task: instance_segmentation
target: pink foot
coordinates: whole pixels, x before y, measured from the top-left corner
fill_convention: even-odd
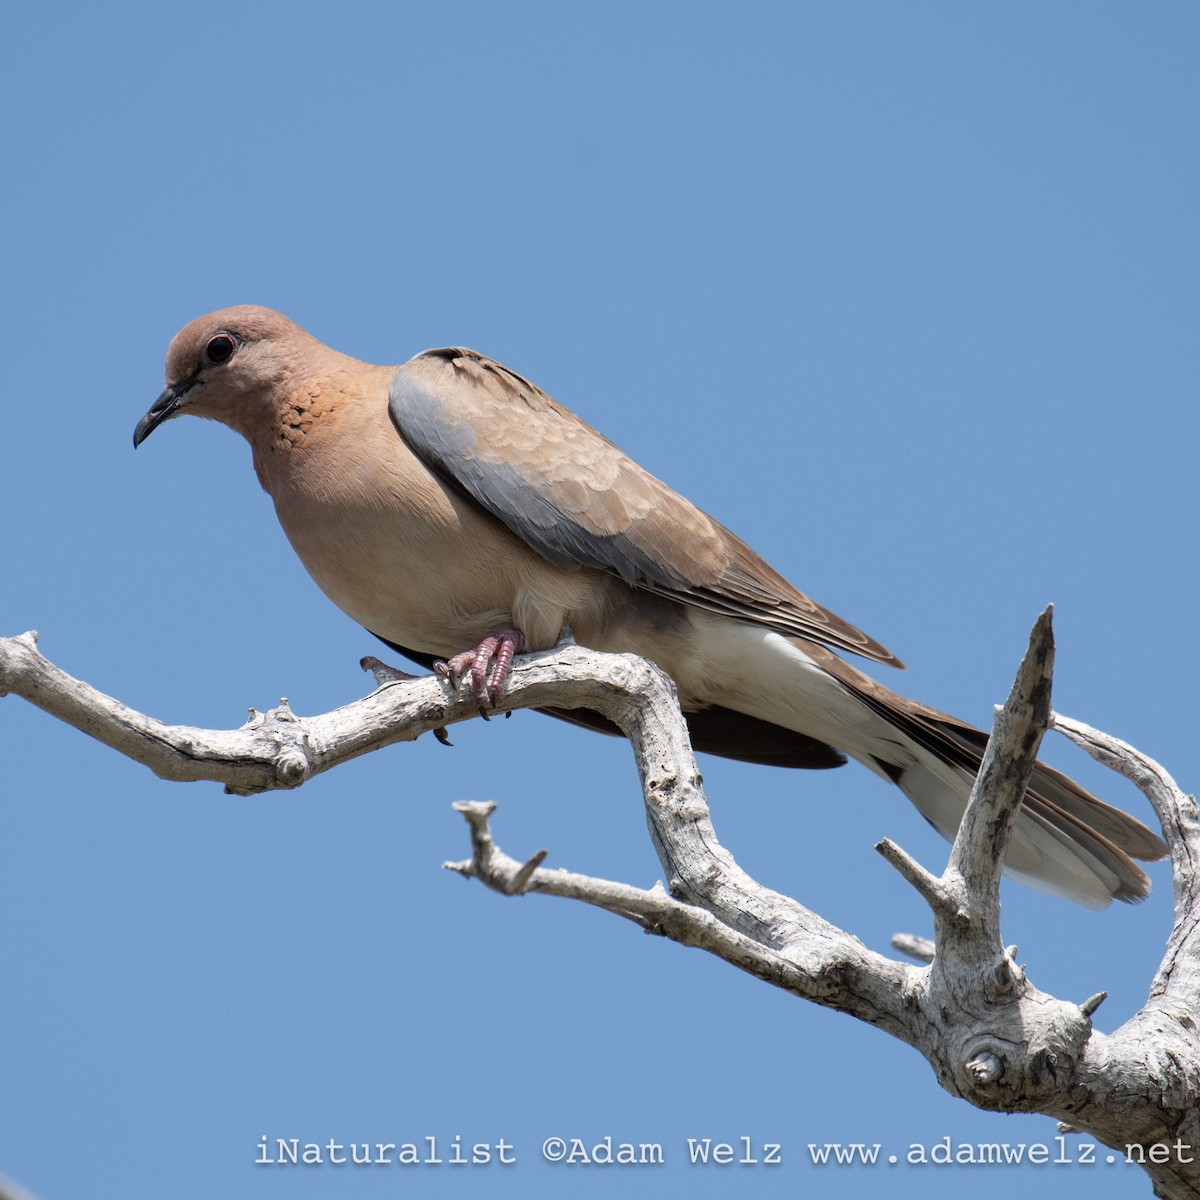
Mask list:
[[[469,668],[474,696],[479,703],[481,714],[487,719],[487,707],[494,707],[508,675],[514,655],[525,649],[525,636],[518,630],[504,629],[485,639],[475,648],[456,655],[447,661],[435,663],[435,670],[456,686]]]

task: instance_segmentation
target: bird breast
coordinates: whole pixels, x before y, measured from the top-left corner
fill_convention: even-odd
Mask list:
[[[299,436],[276,438],[258,471],[264,487],[273,498],[281,526],[311,576],[332,601],[367,629],[397,644],[447,657],[505,627],[521,628],[531,649],[549,648],[589,595],[584,572],[555,567],[497,521],[430,471],[409,449],[390,421],[385,390],[377,398],[353,397],[333,407],[332,415],[311,423]]]

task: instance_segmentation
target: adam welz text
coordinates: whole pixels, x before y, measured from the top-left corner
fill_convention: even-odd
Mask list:
[[[1045,1143],[958,1143],[947,1137],[929,1144],[912,1143],[898,1153],[889,1153],[878,1143],[804,1143],[799,1160],[814,1167],[860,1165],[940,1167],[953,1165],[1036,1166],[1093,1166],[1166,1161],[1169,1155],[1188,1162],[1191,1146],[1128,1146],[1124,1155],[1107,1153],[1093,1143],[1071,1141],[1060,1135]],[[303,1141],[298,1138],[269,1138],[264,1134],[257,1143],[255,1165],[280,1167],[401,1166],[449,1167],[512,1166],[518,1162],[517,1145],[504,1139],[469,1142],[459,1135],[447,1138],[429,1135],[408,1142],[377,1142]],[[657,1166],[670,1161],[696,1165],[773,1167],[784,1164],[784,1145],[741,1135],[727,1140],[704,1137],[686,1137],[669,1152],[663,1143],[620,1141],[609,1135],[599,1138],[547,1136],[532,1155],[525,1151],[522,1159],[574,1166]]]

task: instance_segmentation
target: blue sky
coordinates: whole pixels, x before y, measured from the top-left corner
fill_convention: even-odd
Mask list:
[[[229,728],[286,694],[299,713],[324,711],[365,692],[356,661],[380,647],[325,600],[292,556],[238,438],[208,422],[176,422],[133,455],[131,428],[158,393],[167,341],[191,317],[236,302],[277,306],[330,345],[372,361],[398,362],[431,345],[471,345],[527,375],[741,535],[805,591],[876,636],[910,665],[888,684],[981,723],[1006,693],[1034,617],[1056,603],[1058,709],[1131,740],[1196,786],[1195,618],[1198,36],[1193,4],[267,4],[24,6],[7,13],[2,56],[4,405],[0,625],[6,635],[37,627],[48,657],[123,701],[168,721]],[[984,1115],[941,1092],[924,1060],[895,1041],[602,914],[543,897],[504,900],[439,869],[468,846],[453,799],[496,799],[495,836],[516,857],[546,846],[549,864],[647,886],[659,878],[627,748],[530,715],[457,727],[453,751],[428,739],[353,763],[296,792],[235,800],[213,785],[169,785],[16,699],[0,703],[0,1076],[0,1169],[42,1198],[397,1196],[694,1195],[959,1196],[1149,1193],[1128,1167],[813,1167],[807,1144],[981,1142],[1053,1142],[1049,1118]],[[884,950],[894,930],[928,931],[923,903],[870,847],[886,835],[938,870],[947,849],[899,795],[860,769],[802,774],[704,761],[718,835],[748,871]],[[1170,924],[1170,876],[1159,866],[1149,902],[1096,914],[1005,884],[1005,931],[1038,987],[1070,1000],[1108,990],[1097,1027],[1111,1030],[1141,1005]],[[508,1141],[518,1163],[484,1168],[255,1168],[261,1135],[319,1141]],[[661,1142],[664,1166],[569,1168],[540,1161],[544,1138]],[[688,1166],[688,1137],[781,1143],[782,1166]],[[1147,817],[1138,794],[1060,741],[1046,755],[1111,800]]]

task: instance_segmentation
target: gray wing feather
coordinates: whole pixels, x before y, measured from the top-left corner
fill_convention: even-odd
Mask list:
[[[790,636],[806,637],[892,665],[900,662],[877,642],[803,595],[725,528],[632,461],[602,435],[516,373],[467,349],[428,350],[398,369],[390,387],[389,408],[394,425],[415,454],[444,479],[458,487],[550,561],[567,568],[589,567],[609,571],[630,584],[695,607],[768,626]]]

